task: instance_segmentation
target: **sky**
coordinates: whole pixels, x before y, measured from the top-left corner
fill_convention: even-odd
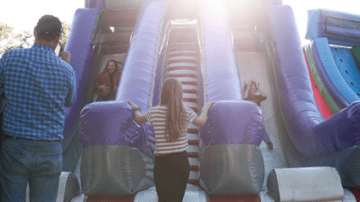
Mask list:
[[[0,22],[8,25],[14,28],[14,32],[28,31],[32,32],[38,21],[43,15],[49,14],[53,15],[57,17],[62,21],[69,23],[71,23],[76,10],[79,8],[84,8],[85,0],[0,0]]]
[[[58,17],[62,21],[69,23],[71,23],[76,10],[80,8],[84,8],[85,0],[58,0],[60,1],[52,0],[0,0],[0,22],[7,24],[15,29],[14,32],[28,31],[32,32],[40,17],[46,14],[51,14]],[[305,37],[307,21],[307,11],[311,9],[317,9],[321,8],[351,13],[360,15],[360,0],[287,0],[283,0],[283,4],[291,6],[294,12],[301,41],[302,41],[303,45],[306,43]]]

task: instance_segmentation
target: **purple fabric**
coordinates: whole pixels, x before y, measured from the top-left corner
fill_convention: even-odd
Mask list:
[[[335,11],[323,9],[317,9],[308,11],[308,27],[306,35],[306,39],[313,39],[319,37],[326,37],[331,44],[343,45],[348,46],[356,46],[360,45],[360,15],[356,15],[342,12]]]
[[[101,10],[104,10],[105,8],[105,4],[104,0],[85,0],[85,8],[93,8]]]
[[[241,86],[238,74],[238,70],[234,52],[232,46],[229,28],[227,25],[227,19],[225,13],[219,12],[219,15],[214,16],[211,12],[211,8],[205,6],[203,10],[203,28],[205,44],[204,50],[206,57],[206,77],[203,79],[206,80],[207,101],[217,101],[211,108],[209,112],[207,121],[205,126],[200,129],[201,148],[204,149],[211,143],[212,145],[227,144],[253,144],[259,147],[264,131],[264,126],[263,119],[260,108],[254,103],[245,101],[239,101],[243,99],[241,90]]]
[[[258,146],[260,145],[263,135],[265,131],[263,117],[260,108],[254,102],[246,101],[216,101],[208,112],[208,118],[205,126],[200,128],[200,146],[201,150],[205,149],[208,145],[233,144],[252,144]]]
[[[150,101],[151,85],[153,78],[154,67],[153,66],[158,58],[156,50],[157,50],[158,37],[162,23],[162,19],[166,4],[162,2],[154,2],[152,3],[144,3],[142,8],[143,8],[134,30],[130,46],[125,63],[119,88],[118,88],[116,100],[125,102],[130,100],[137,104],[145,114],[148,110]],[[155,9],[158,12],[154,12]]]
[[[74,15],[70,34],[64,51],[69,51],[71,55],[71,60],[70,64],[76,72],[77,90],[77,97],[76,101],[72,107],[66,109],[67,113],[65,121],[64,135],[63,146],[63,151],[66,151],[67,147],[70,145],[77,130],[80,111],[83,108],[87,93],[92,71],[92,59],[94,51],[91,44],[92,34],[95,24],[98,13],[98,9],[78,9]]]
[[[158,62],[155,79],[155,84],[154,88],[153,97],[152,106],[155,106],[159,104],[160,93],[162,80],[162,70],[165,52],[165,49],[163,48],[158,60]]]
[[[203,27],[205,46],[205,56],[206,76],[205,80],[207,88],[207,101],[233,100],[242,100],[241,86],[239,76],[235,55],[232,47],[231,34],[229,29],[225,12],[220,12],[214,15],[212,5],[204,5],[203,12]],[[224,8],[220,8],[222,11]]]
[[[136,148],[148,155],[153,156],[154,150],[154,145],[148,138],[154,135],[152,127],[147,124],[138,124],[133,115],[133,112],[130,106],[126,102],[111,101],[106,102],[96,102],[88,105],[81,111],[80,126],[81,142],[84,149],[92,146],[101,145],[123,145]]]
[[[350,88],[348,83],[344,79],[339,71],[339,69],[335,61],[332,53],[329,46],[327,38],[315,38],[311,43],[311,52],[312,50],[315,65],[324,84],[327,89],[332,97],[338,105],[342,108],[349,106],[349,103],[359,100],[359,96]]]
[[[135,27],[130,47],[128,51],[116,99],[118,101],[108,102],[93,103],[87,106],[82,110],[80,122],[80,131],[82,144],[84,148],[97,145],[125,145],[130,147],[134,147],[149,155],[153,155],[154,147],[154,135],[152,127],[147,124],[138,124],[134,118],[132,110],[127,101],[132,101],[142,108],[143,113],[148,112],[148,104],[150,101],[151,85],[153,78],[155,60],[157,60],[157,41],[162,21],[162,15],[165,8],[165,4],[161,2],[153,2],[151,3],[144,3],[141,9],[140,16]],[[159,12],[152,12],[155,10]],[[152,139],[150,142],[148,138]]]
[[[274,39],[276,42],[275,46],[276,56],[275,60],[276,66],[276,74],[277,86],[280,99],[282,113],[291,141],[301,155],[306,158],[311,158],[331,153],[351,146],[360,144],[360,129],[358,120],[360,103],[354,103],[344,110],[325,121],[317,108],[312,90],[308,71],[306,66],[296,25],[292,10],[289,6],[277,6],[270,8],[270,21],[272,28]]]

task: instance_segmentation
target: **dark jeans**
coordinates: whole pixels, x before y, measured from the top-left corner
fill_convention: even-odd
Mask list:
[[[61,143],[56,143],[14,139],[3,139],[0,161],[0,173],[2,188],[1,201],[16,201],[25,202],[26,198],[26,186],[29,181],[30,193],[30,201],[42,202],[43,201],[49,202],[56,201],[59,182],[59,177],[61,173],[62,161],[62,147]]]
[[[159,202],[182,202],[185,193],[186,187],[189,177],[190,168],[187,153],[186,151],[183,152],[170,154],[162,156],[156,156],[155,158],[154,173],[154,177],[155,185],[159,200]]]

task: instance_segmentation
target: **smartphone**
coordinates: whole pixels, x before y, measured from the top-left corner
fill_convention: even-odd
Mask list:
[[[61,52],[64,51],[63,47],[60,41],[54,51],[57,56],[61,57]]]

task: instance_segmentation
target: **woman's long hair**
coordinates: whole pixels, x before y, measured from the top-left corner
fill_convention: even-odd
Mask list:
[[[244,87],[243,88],[244,97],[245,97],[249,98],[249,94],[250,88],[249,91],[248,90],[247,95],[245,95],[246,91],[246,90],[248,87],[249,85],[251,88],[251,85],[255,85],[256,87],[256,82],[251,80],[249,83],[245,83]]]
[[[102,71],[107,72],[109,73],[109,77],[111,89],[112,91],[114,88],[114,76],[117,71],[119,71],[119,69],[118,62],[115,60],[112,59],[108,61],[104,70]],[[110,74],[109,69],[108,71],[108,66],[110,62],[114,62],[115,66],[115,68],[114,72]]]
[[[167,106],[167,112],[165,126],[165,133],[168,140],[173,141],[177,140],[179,138],[186,127],[185,122],[185,117],[186,115],[184,105],[183,106],[182,87],[180,81],[174,78],[169,78],[164,81],[161,91],[160,105]]]

